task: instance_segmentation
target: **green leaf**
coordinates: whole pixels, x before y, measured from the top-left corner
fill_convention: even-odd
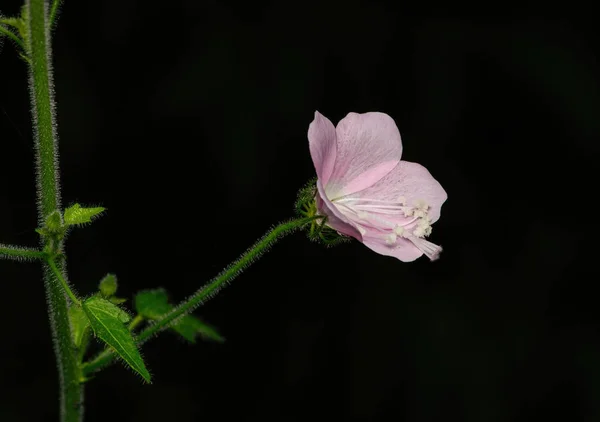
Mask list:
[[[184,338],[194,344],[198,335],[205,340],[209,340],[221,343],[225,341],[225,338],[220,335],[216,329],[216,328],[206,323],[197,317],[190,315],[186,315],[179,320],[172,328]]]
[[[101,293],[104,297],[109,298],[115,294],[117,290],[117,277],[113,274],[108,274],[99,282],[99,289]]]
[[[74,304],[69,309],[69,317],[71,325],[72,331],[72,336],[74,344],[79,350],[85,342],[84,340],[88,331],[90,327],[90,323],[88,318],[83,309],[79,306]]]
[[[77,203],[72,206],[68,208],[64,211],[64,220],[66,225],[79,225],[91,222],[92,218],[96,217],[100,214],[106,210],[102,207],[87,208],[83,208]]]
[[[36,227],[35,232],[44,237],[49,235],[49,233],[46,229],[42,228],[37,228]]]
[[[151,320],[158,320],[175,307],[168,302],[168,295],[164,289],[155,289],[143,291],[137,294],[135,300],[135,308],[140,315]],[[194,344],[198,335],[204,339],[220,342],[225,340],[217,331],[215,328],[196,317],[191,315],[185,315],[169,328],[175,331],[187,340]]]
[[[45,223],[45,227],[49,233],[59,233],[62,231],[63,227],[61,219],[61,216],[59,212],[55,210],[46,217]]]
[[[90,324],[95,334],[109,346],[113,348],[116,352],[131,368],[137,372],[149,383],[151,382],[151,377],[136,346],[133,338],[128,328],[124,325],[129,319],[129,315],[121,309],[107,300],[97,296],[93,296],[83,303],[83,308],[90,321]]]
[[[152,290],[146,290],[137,294],[135,298],[135,308],[138,313],[145,318],[153,320],[158,319],[171,310],[174,307],[168,303],[168,295],[164,289],[156,289]]]
[[[118,305],[126,302],[128,300],[125,298],[121,298],[113,296],[107,299],[114,304]]]

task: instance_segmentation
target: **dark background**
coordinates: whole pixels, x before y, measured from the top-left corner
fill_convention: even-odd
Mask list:
[[[86,388],[87,421],[206,421],[236,419],[386,421],[600,421],[600,339],[596,287],[597,238],[594,234],[597,168],[600,128],[599,67],[594,14],[580,19],[532,16],[486,18],[397,10],[389,4],[354,0],[328,3],[247,3],[183,0],[155,3],[127,0],[116,2],[66,2],[53,41],[63,202],[106,205],[108,213],[89,227],[72,233],[68,245],[70,279],[82,295],[91,293],[105,272],[118,274],[122,296],[130,297],[141,288],[165,286],[175,300],[182,300],[226,266],[274,224],[292,216],[296,191],[314,175],[305,133],[316,109],[336,123],[349,112],[383,111],[395,118],[403,137],[404,159],[424,164],[450,194],[431,239],[445,247],[440,261],[404,263],[374,253],[357,242],[327,249],[298,234],[285,239],[218,296],[196,312],[227,336],[227,343],[188,345],[167,332],[142,348],[155,383],[144,386],[132,372],[116,364],[103,372]],[[0,421],[57,421],[57,379],[39,265],[1,261],[0,265],[2,337],[0,345]],[[26,68],[6,42],[0,57],[0,242],[33,246],[37,244],[33,156]],[[4,15],[18,14],[20,1],[2,0]]]

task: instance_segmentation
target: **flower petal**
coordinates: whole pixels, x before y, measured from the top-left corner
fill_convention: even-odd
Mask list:
[[[324,185],[327,183],[332,173],[336,156],[336,131],[331,121],[317,111],[316,110],[313,122],[309,125],[308,134],[310,152],[317,175]]]
[[[440,184],[429,172],[426,168],[419,164],[405,161],[401,161],[398,165],[384,177],[372,186],[354,194],[354,197],[374,199],[386,201],[395,202],[401,197],[405,199],[406,205],[411,206],[415,205],[416,201],[424,201],[429,207],[427,214],[432,223],[439,219],[442,205],[447,200],[447,194]]]
[[[337,208],[326,196],[320,180],[318,180],[317,183],[318,193],[316,198],[317,208],[320,214],[327,216],[327,225],[328,225],[335,230],[345,235],[353,237],[362,242],[362,236],[355,224],[341,212]]]
[[[362,114],[350,113],[338,123],[336,128],[337,140],[337,147],[335,164],[331,176],[325,186],[330,199],[359,191],[371,186],[381,179],[393,169],[400,160],[402,152],[402,146],[400,133],[393,119],[385,113],[372,112]]]
[[[406,239],[398,238],[394,245],[390,245],[386,243],[383,237],[364,236],[363,241],[364,245],[376,252],[382,255],[394,257],[404,262],[411,262],[422,256],[423,252],[418,249],[413,243]]]

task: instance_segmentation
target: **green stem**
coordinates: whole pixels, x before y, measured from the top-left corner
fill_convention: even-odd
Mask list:
[[[60,210],[60,196],[58,172],[58,152],[53,91],[53,80],[51,68],[51,52],[48,19],[48,6],[46,0],[26,0],[27,14],[27,39],[30,62],[29,72],[36,157],[36,177],[38,197],[38,213],[39,227],[43,226],[46,216],[56,210]],[[60,420],[64,422],[80,422],[83,417],[83,389],[80,383],[80,372],[77,352],[72,342],[70,322],[68,316],[69,304],[61,278],[56,275],[65,272],[65,261],[64,256],[55,266],[56,272],[49,263],[44,266],[44,278],[50,323],[59,376]],[[45,243],[51,241],[48,237]]]
[[[38,215],[40,227],[45,223],[45,217],[54,211],[60,209],[60,196],[58,170],[58,152],[52,71],[51,66],[51,55],[50,38],[47,23],[47,5],[45,0],[27,0],[29,20],[28,24],[31,62],[30,71],[30,85],[36,146],[36,154],[38,198]]]
[[[62,2],[62,0],[54,0],[52,6],[50,13],[49,26],[51,30],[54,27],[58,10],[60,5]]]
[[[79,300],[73,292],[67,282],[58,269],[53,259],[48,257],[47,262],[55,276],[59,281],[64,290],[72,301],[79,306],[81,306],[81,302]]]
[[[168,328],[175,319],[190,313],[196,308],[217,294],[219,290],[232,280],[242,271],[254,262],[280,238],[298,229],[314,220],[323,217],[315,216],[289,221],[276,226],[247,251],[236,261],[231,264],[220,274],[175,308],[141,332],[137,337],[137,344],[141,345],[160,332]],[[114,353],[107,349],[102,352],[90,361],[86,362],[83,367],[84,376],[87,376],[111,363],[114,357]]]
[[[16,247],[14,246],[0,244],[0,259],[28,260],[37,260],[44,259],[46,255],[41,251],[29,248]]]
[[[140,324],[144,321],[144,317],[138,314],[139,315],[136,315],[130,323],[128,327],[129,330],[132,331]]]
[[[12,40],[24,51],[26,51],[25,46],[23,42],[18,36],[8,29],[1,25],[0,26],[0,35],[4,35],[11,39]]]

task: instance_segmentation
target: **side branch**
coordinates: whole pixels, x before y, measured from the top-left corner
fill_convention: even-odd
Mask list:
[[[19,261],[26,261],[41,260],[45,258],[45,254],[41,251],[36,249],[20,247],[9,245],[0,244],[0,259],[7,259]]]

